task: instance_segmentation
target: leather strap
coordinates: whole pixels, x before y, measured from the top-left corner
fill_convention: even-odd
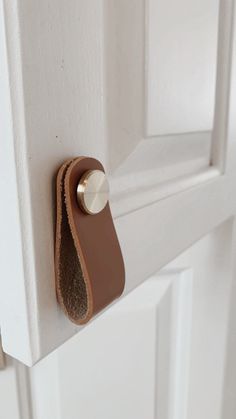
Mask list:
[[[123,260],[110,209],[109,204],[98,214],[92,215],[85,214],[80,208],[77,202],[76,190],[80,179],[87,170],[105,170],[100,162],[93,158],[79,157],[78,158],[66,161],[60,168],[57,177],[57,206],[56,229],[55,264],[57,298],[65,313],[71,321],[77,324],[83,324],[87,322],[96,314],[121,295],[124,289],[125,273]]]

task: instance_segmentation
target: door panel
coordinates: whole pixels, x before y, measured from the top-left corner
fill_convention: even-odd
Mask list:
[[[228,418],[223,413],[223,401],[227,390],[224,386],[225,362],[228,350],[227,339],[230,292],[232,279],[231,265],[232,253],[232,222],[228,221],[199,241],[170,264],[160,273],[151,278],[111,308],[92,324],[53,353],[29,370],[34,415],[32,419],[60,419],[81,417],[85,419],[107,418],[189,419]]]
[[[36,3],[25,0],[0,0],[0,105],[1,123],[0,184],[2,200],[0,210],[0,327],[4,351],[21,362],[6,355],[6,366],[0,373],[0,418],[49,419],[81,418],[194,419],[233,419],[235,415],[234,387],[236,378],[235,355],[235,289],[236,139],[236,59],[235,4],[233,0],[206,1],[120,0],[42,0]],[[111,192],[110,203],[125,262],[126,282],[124,294],[120,300],[101,313],[82,330],[66,319],[56,301],[54,276],[55,175],[63,160],[80,155],[96,157],[103,163],[109,178]]]
[[[180,0],[172,3],[161,0],[146,0],[147,38],[146,52],[147,72],[146,80],[147,86],[147,117],[146,128],[148,136],[152,136],[182,133],[188,133],[190,137],[192,132],[207,132],[210,139],[213,126],[217,53],[219,2],[214,0],[210,1]]]
[[[206,8],[200,9],[201,3],[191,2],[193,8],[189,16],[201,17],[204,30],[208,35],[204,51],[207,56],[201,67],[212,80],[205,104],[207,108],[205,123],[194,107],[198,107],[203,94],[193,78],[194,91],[199,90],[199,100],[195,102],[191,113],[193,133],[190,137],[182,127],[183,118],[177,117],[180,126],[172,119],[171,135],[159,137],[161,133],[168,134],[168,129],[159,126],[155,115],[163,113],[163,108],[159,105],[156,88],[150,89],[159,79],[155,75],[158,64],[156,54],[163,55],[167,47],[154,24],[162,12],[166,15],[167,7],[161,0],[118,2],[113,1],[71,0],[69,7],[67,1],[45,0],[38,2],[0,0],[0,17],[1,21],[0,46],[2,61],[0,69],[1,109],[3,124],[0,160],[2,174],[0,178],[3,201],[1,207],[1,238],[0,313],[0,321],[3,346],[7,353],[30,366],[78,332],[79,328],[69,322],[59,308],[55,296],[54,271],[55,176],[58,166],[67,158],[79,155],[90,155],[100,159],[108,172],[111,186],[111,206],[126,265],[126,294],[206,234],[234,215],[236,211],[235,180],[235,119],[232,114],[235,109],[234,77],[235,51],[233,1],[221,1],[219,8],[219,32],[215,114],[212,147],[202,131],[209,128],[212,117],[212,94],[215,77],[214,60],[216,53],[218,3],[208,0]],[[197,38],[194,31],[189,34],[186,58],[191,44]],[[221,176],[222,170],[229,160],[231,169]],[[174,25],[166,27],[167,34],[175,33]],[[176,113],[168,108],[167,119]],[[184,16],[179,12],[177,18],[181,20]],[[179,76],[183,83],[184,73]],[[188,65],[190,70],[194,61]]]
[[[32,419],[31,401],[28,372],[25,366],[14,360],[9,357],[5,357],[5,368],[0,371],[0,419],[12,418],[17,419]]]
[[[50,398],[59,403],[59,417],[63,418],[68,416],[72,419],[80,416],[87,419],[100,417],[107,418],[163,418],[186,418],[187,410],[187,392],[189,375],[190,337],[192,302],[192,275],[190,270],[172,270],[150,279],[131,294],[105,313],[104,316],[91,325],[77,338],[71,340],[57,352],[31,369],[32,394],[36,407],[36,418],[49,418],[52,413],[44,398],[46,394],[40,383],[50,380]],[[52,364],[54,368],[52,375],[47,371],[51,369]],[[56,369],[53,357],[57,359]]]
[[[223,402],[227,394],[228,390],[225,384],[225,366],[228,355],[232,350],[232,344],[228,345],[228,333],[230,336],[229,320],[232,286],[235,276],[234,262],[235,256],[234,247],[233,222],[230,220],[224,223],[185,252],[169,265],[177,267],[185,265],[191,266],[193,271],[193,298],[191,356],[189,389],[188,418],[192,419],[213,417],[218,419],[227,419],[231,408],[227,412],[223,407]],[[235,366],[232,361],[231,366],[231,373],[234,374]],[[230,414],[234,414],[232,409]]]

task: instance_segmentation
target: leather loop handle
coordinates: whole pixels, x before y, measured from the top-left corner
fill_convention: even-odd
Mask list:
[[[76,191],[79,182],[84,173],[89,170],[100,170],[104,172],[104,168],[98,160],[85,157],[79,157],[72,160],[66,161],[59,170],[57,177],[57,209],[55,258],[56,290],[58,300],[65,313],[71,321],[77,324],[83,324],[87,322],[96,314],[121,295],[124,289],[125,277],[124,265],[121,251],[112,218],[109,202],[102,211],[95,215],[89,215],[83,212],[78,204]]]

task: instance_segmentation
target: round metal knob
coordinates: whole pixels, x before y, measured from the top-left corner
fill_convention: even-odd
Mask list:
[[[89,214],[93,215],[98,213],[104,209],[108,201],[109,197],[109,187],[108,182],[106,176],[104,172],[100,170],[89,170],[82,176],[77,187],[77,199],[79,204],[83,211]]]

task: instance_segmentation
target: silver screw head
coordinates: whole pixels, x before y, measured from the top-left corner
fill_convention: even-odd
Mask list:
[[[108,201],[109,197],[109,185],[106,176],[104,172],[100,170],[90,170],[86,171],[80,180],[77,189],[77,198],[79,205],[84,212],[88,214],[93,215],[97,214],[102,211],[105,207]]]

